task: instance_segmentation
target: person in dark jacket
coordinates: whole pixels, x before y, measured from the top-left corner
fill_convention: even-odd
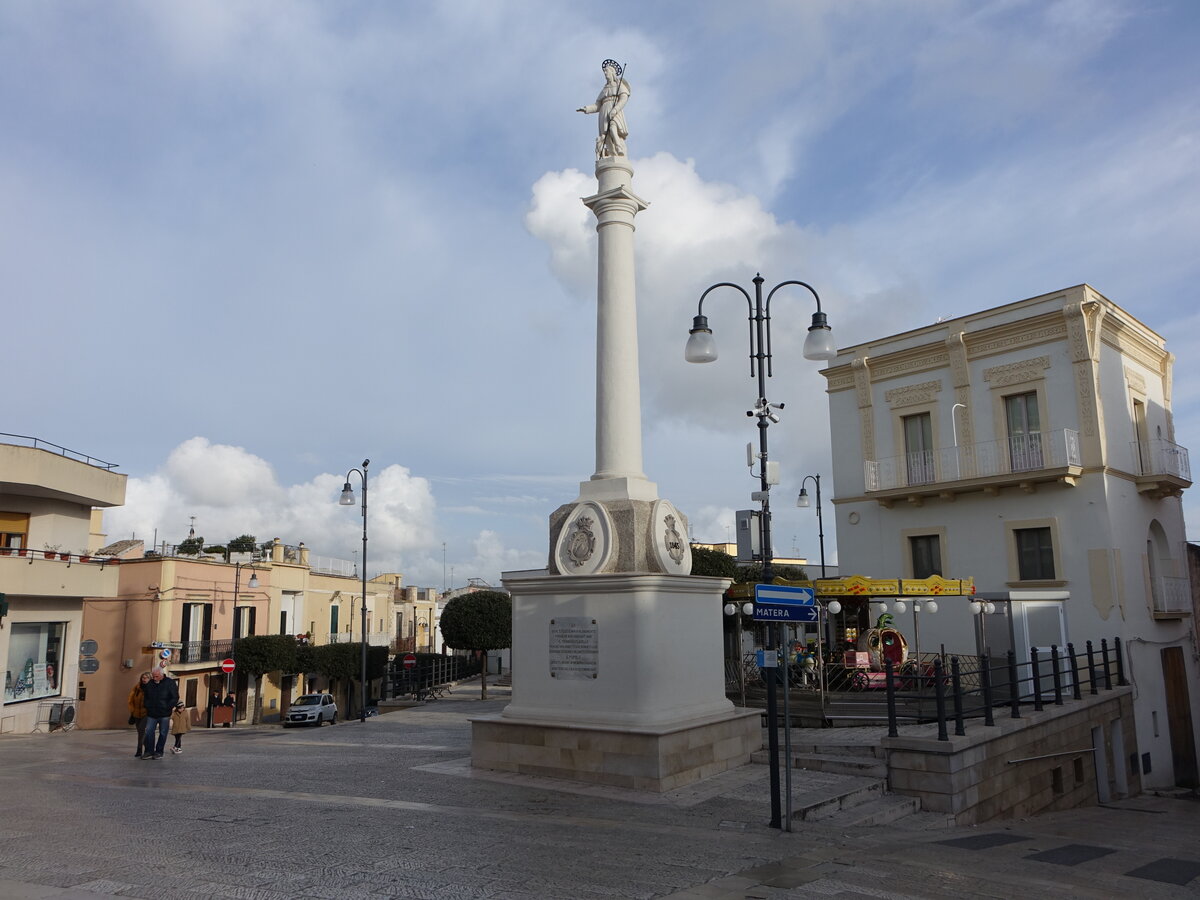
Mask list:
[[[146,713],[145,742],[141,759],[163,759],[167,738],[170,728],[170,716],[179,698],[177,683],[168,677],[161,667],[155,667],[151,672],[151,680],[142,687]]]

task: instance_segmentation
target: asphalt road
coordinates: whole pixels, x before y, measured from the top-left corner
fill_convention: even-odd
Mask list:
[[[471,716],[500,710],[508,697],[480,702],[477,684],[458,687],[449,699],[319,729],[240,728],[192,731],[183,738],[184,753],[155,761],[134,760],[134,730],[0,737],[0,899],[109,897],[170,898],[516,898],[785,898],[825,896],[890,898],[1200,896],[1200,802],[1147,796],[1108,807],[962,829],[947,829],[929,813],[893,825],[847,829],[828,823],[798,823],[790,834],[768,829],[767,767],[750,766],[664,797],[473,771],[468,765]],[[836,776],[797,772],[794,788],[799,796]]]

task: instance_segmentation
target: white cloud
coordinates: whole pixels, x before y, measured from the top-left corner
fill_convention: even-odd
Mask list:
[[[191,516],[196,516],[196,534],[215,544],[247,532],[264,542],[277,537],[290,544],[304,543],[316,554],[350,559],[361,544],[360,506],[344,507],[337,503],[345,476],[323,473],[302,484],[281,485],[269,463],[242,448],[212,443],[200,436],[178,445],[158,471],[146,477],[129,478],[125,505],[108,511],[105,522],[111,541],[135,535],[149,544],[154,538],[174,545],[187,536]],[[406,556],[433,547],[435,504],[428,482],[396,464],[368,474],[368,533],[369,571],[399,571]],[[361,483],[355,475],[350,481],[360,501]]]

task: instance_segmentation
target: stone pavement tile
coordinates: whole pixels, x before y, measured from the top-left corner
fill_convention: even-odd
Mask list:
[[[1028,860],[1067,866],[1075,866],[1092,861],[1117,852],[1111,848],[1085,845],[1081,844],[1069,844],[1064,846],[1031,854],[1025,857]]]
[[[1125,873],[1127,876],[1178,885],[1187,885],[1200,877],[1200,862],[1193,860],[1188,860],[1165,858],[1157,860]],[[1193,835],[1194,840],[1200,841],[1200,837]]]

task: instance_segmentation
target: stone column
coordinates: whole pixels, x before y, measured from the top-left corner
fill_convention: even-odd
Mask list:
[[[643,473],[634,254],[634,217],[649,205],[630,190],[633,168],[626,157],[606,157],[596,162],[599,193],[582,200],[596,216],[598,239],[597,349],[596,368],[596,469],[589,482],[581,483],[580,500],[656,500],[657,488]]]

